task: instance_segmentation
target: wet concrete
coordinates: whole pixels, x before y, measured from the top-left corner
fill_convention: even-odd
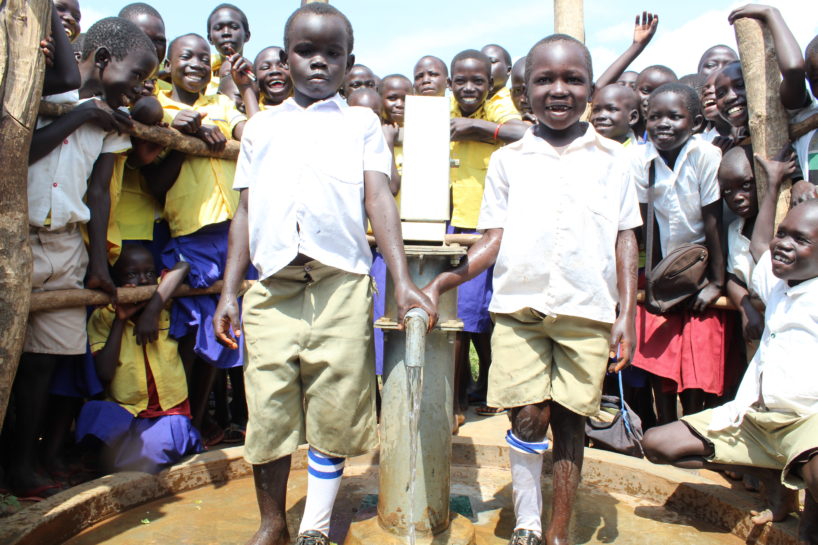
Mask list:
[[[94,526],[67,541],[65,545],[144,545],[173,543],[183,545],[243,545],[253,534],[259,522],[252,479],[242,478],[215,486],[208,486],[149,503]],[[723,529],[695,520],[649,500],[642,500],[623,494],[604,491],[585,484],[580,489],[572,532],[573,542],[579,544],[609,543],[641,545],[647,542],[656,543],[666,540],[677,545],[737,545],[745,542]],[[514,524],[508,471],[486,468],[470,472],[470,482],[455,482],[452,493],[467,496],[471,499],[476,535],[476,545],[503,545],[507,543]],[[332,540],[341,544],[351,521],[375,517],[374,510],[359,510],[365,495],[377,493],[377,471],[371,468],[352,467],[347,473],[338,500],[332,526]],[[298,470],[291,475],[288,493],[288,524],[292,536],[296,534],[304,502],[303,493],[306,489],[306,471]],[[550,505],[550,486],[544,482],[545,506]]]

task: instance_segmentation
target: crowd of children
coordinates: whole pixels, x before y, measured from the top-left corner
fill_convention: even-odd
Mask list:
[[[517,61],[497,43],[461,51],[449,63],[427,54],[408,73],[380,76],[354,59],[352,25],[338,9],[324,3],[305,4],[286,21],[282,44],[263,48],[252,62],[243,56],[251,25],[240,7],[221,3],[206,18],[206,35],[186,34],[168,41],[160,12],[146,3],[133,3],[81,33],[78,0],[54,0],[51,37],[40,44],[47,64],[42,100],[75,105],[66,116],[38,119],[29,157],[28,193],[33,292],[95,287],[111,295],[115,303],[102,307],[32,311],[2,437],[0,482],[18,497],[38,500],[106,471],[156,471],[220,443],[245,443],[245,456],[254,466],[262,523],[251,544],[280,544],[289,539],[283,509],[290,455],[300,443],[309,443],[309,489],[298,543],[328,543],[329,520],[346,459],[376,446],[376,399],[383,341],[371,325],[383,312],[386,274],[393,277],[400,314],[419,305],[434,319],[440,293],[458,287],[458,313],[465,325],[455,344],[455,414],[460,425],[470,403],[479,414],[510,413],[508,436],[516,520],[511,545],[564,544],[582,463],[584,419],[597,413],[602,392],[616,387],[610,378],[621,372],[625,398],[649,429],[644,442],[646,456],[656,463],[724,469],[760,479],[772,507],[755,522],[780,521],[798,506],[790,489],[808,488],[799,535],[803,543],[818,544],[818,380],[807,355],[818,347],[815,280],[818,274],[818,140],[814,129],[770,159],[753,151],[742,66],[734,50],[719,44],[704,51],[696,73],[681,77],[665,65],[626,70],[654,38],[660,18],[648,12],[636,16],[632,45],[595,80],[590,53],[583,44],[565,35],[547,36]],[[420,289],[408,278],[398,215],[403,161],[401,134],[407,95],[451,97],[451,233],[480,235],[464,262]],[[729,16],[757,18],[771,30],[781,74],[780,100],[795,121],[818,112],[818,38],[803,53],[776,8],[749,4]],[[708,259],[700,290],[665,313],[636,303],[637,288],[647,280],[638,270],[690,244],[704,246]],[[232,141],[241,141],[239,162],[184,153],[126,135],[132,122],[173,127],[219,153]],[[553,511],[543,530],[540,476],[548,426],[553,432]],[[149,301],[135,304],[116,301],[117,287],[159,285]],[[204,289],[224,279],[222,295],[170,298],[181,284]],[[791,182],[791,211],[775,231],[773,225],[778,192]],[[755,191],[759,167],[769,184],[762,201]],[[243,279],[258,279],[242,301],[238,291]],[[472,344],[479,363],[473,379],[469,363]],[[712,306],[724,294],[736,311]]]

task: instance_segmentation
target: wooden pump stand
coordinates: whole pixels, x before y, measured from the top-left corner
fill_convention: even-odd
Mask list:
[[[763,157],[771,158],[790,143],[789,135],[788,116],[781,102],[779,87],[781,79],[771,32],[757,20],[749,18],[742,18],[735,21],[734,25],[745,85],[749,117],[749,125],[753,151]],[[790,197],[790,181],[782,187],[776,213],[776,226],[783,218],[789,209]],[[756,160],[755,176],[759,203],[763,199],[768,183],[763,170]]]

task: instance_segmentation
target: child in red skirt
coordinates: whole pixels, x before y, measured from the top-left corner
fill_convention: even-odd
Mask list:
[[[731,325],[725,312],[707,308],[721,295],[725,282],[724,259],[720,237],[722,204],[716,175],[721,157],[719,149],[695,134],[703,122],[701,103],[695,91],[684,85],[669,83],[658,88],[649,96],[647,126],[649,142],[635,153],[632,171],[645,220],[648,197],[649,174],[652,166],[655,172],[653,199],[661,258],[685,242],[704,244],[709,251],[708,284],[687,303],[682,303],[665,315],[652,315],[640,305],[637,312],[638,347],[632,364],[651,373],[659,423],[676,421],[676,394],[680,392],[685,415],[704,409],[704,393],[722,395],[725,385],[725,362]]]

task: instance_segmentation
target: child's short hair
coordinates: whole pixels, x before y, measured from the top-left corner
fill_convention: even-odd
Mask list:
[[[157,10],[148,4],[141,2],[137,2],[126,5],[122,8],[118,14],[119,17],[131,20],[140,15],[146,15],[158,18],[158,19],[163,20],[163,18]]]
[[[708,56],[716,50],[721,49],[725,50],[733,54],[737,60],[738,54],[732,48],[724,44],[719,44],[713,46],[709,48],[704,52],[700,58],[697,69],[700,73],[702,71],[704,62]]]
[[[206,43],[208,42],[204,37],[198,34],[194,33],[186,33],[175,38],[168,44],[167,55],[169,59],[174,47],[176,42],[182,39],[190,37],[194,37],[199,39]]]
[[[706,83],[706,78],[698,73],[688,74],[678,79],[680,84],[691,86],[700,96]]]
[[[505,63],[510,67],[512,63],[512,59],[510,53],[503,47],[498,44],[489,44],[485,46],[480,50],[483,51],[489,48],[497,48],[502,52]]]
[[[818,54],[818,35],[816,35],[808,44],[805,49],[805,58],[809,58],[811,56]]]
[[[675,80],[679,80],[676,74],[673,70],[668,67],[664,65],[660,65],[656,64],[658,65],[653,65],[649,66],[641,71],[640,75],[649,71],[655,71],[665,75],[671,77]]]
[[[529,51],[526,57],[525,70],[525,82],[528,83],[533,63],[533,54],[535,50],[543,46],[549,45],[553,43],[562,42],[567,42],[575,44],[582,48],[591,82],[593,81],[593,68],[591,55],[590,51],[585,44],[570,35],[557,33],[547,36],[535,43]]]
[[[450,68],[450,72],[454,74],[454,68],[456,63],[466,60],[473,59],[485,64],[487,72],[491,75],[491,62],[488,56],[480,51],[473,49],[467,49],[455,55],[451,62]]]
[[[302,14],[313,14],[325,16],[332,16],[339,17],[343,22],[348,39],[347,42],[348,49],[347,54],[353,52],[354,42],[354,37],[352,25],[348,18],[339,10],[333,6],[327,3],[317,2],[311,2],[302,6],[293,12],[287,20],[284,29],[284,47],[285,51],[289,51],[289,35],[293,23],[298,16]]]
[[[693,118],[702,115],[702,107],[699,95],[691,86],[676,82],[672,82],[661,85],[650,94],[649,100],[649,104],[658,96],[662,94],[669,93],[675,94],[681,97],[686,107]]]
[[[407,77],[401,74],[394,73],[386,76],[381,79],[382,87],[385,82],[390,79],[397,79],[402,80],[406,83],[411,87],[413,82]]]
[[[211,22],[213,15],[218,11],[222,9],[229,9],[235,11],[239,16],[239,18],[245,33],[249,33],[250,32],[248,19],[245,13],[238,7],[232,4],[226,3],[221,3],[212,10],[207,19],[207,24],[206,35],[209,35]]]
[[[119,17],[108,17],[100,20],[90,27],[85,34],[82,52],[82,60],[85,60],[100,47],[106,47],[114,59],[121,60],[134,51],[141,49],[150,53],[155,56],[157,52],[152,41],[134,23]]]

